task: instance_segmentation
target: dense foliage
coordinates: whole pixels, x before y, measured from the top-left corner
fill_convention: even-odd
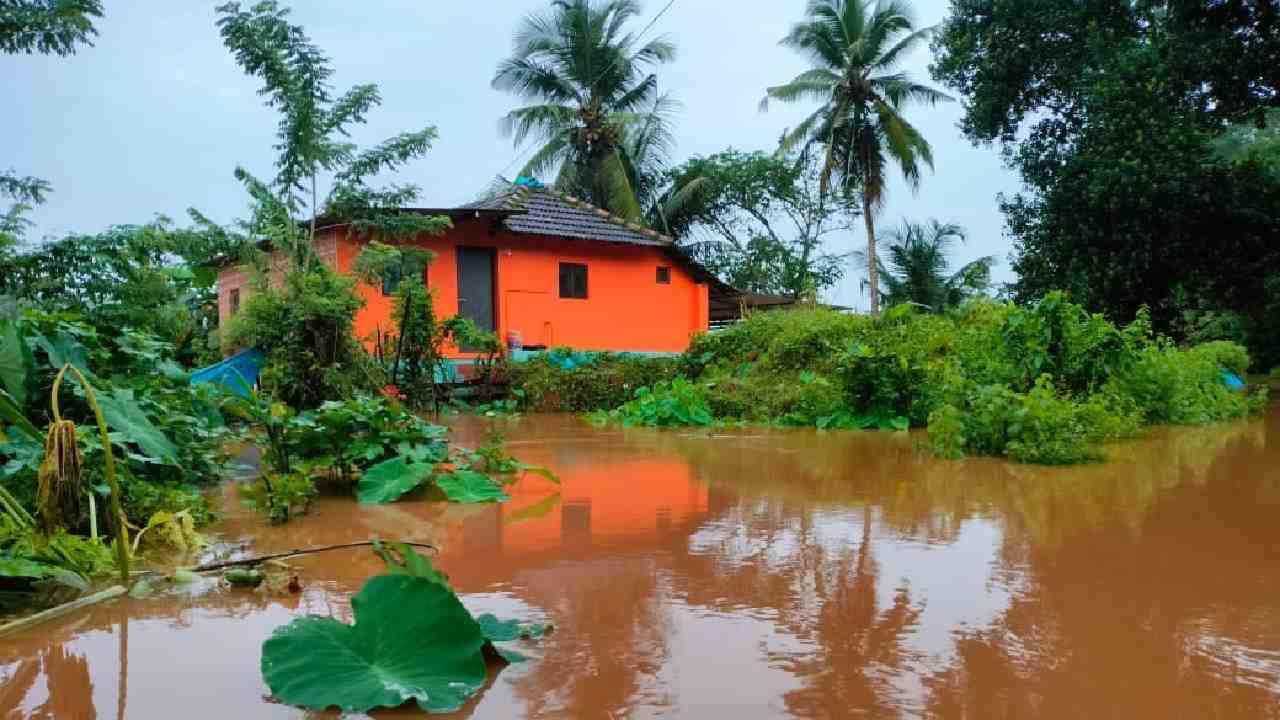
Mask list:
[[[213,516],[200,487],[217,481],[221,473],[220,445],[226,439],[219,397],[206,388],[191,387],[174,346],[145,331],[125,326],[91,324],[86,317],[67,312],[49,312],[27,307],[0,316],[0,495],[9,499],[7,517],[0,520],[0,563],[9,563],[8,577],[21,570],[29,577],[41,567],[55,567],[88,576],[106,571],[114,565],[107,544],[90,536],[93,530],[118,527],[110,511],[106,453],[82,384],[63,383],[58,398],[61,423],[51,410],[55,375],[67,364],[82,372],[93,388],[110,436],[122,509],[129,523],[137,527],[155,526],[157,517],[182,517],[194,524],[206,524]],[[68,430],[65,444],[52,429],[47,440],[40,429],[50,425]],[[31,515],[41,517],[40,527],[12,520]]]
[[[1129,318],[1143,305],[1150,307],[1154,326],[1181,338],[1226,337],[1247,342],[1265,366],[1280,362],[1275,308],[1279,307],[1280,185],[1275,172],[1272,124],[1279,103],[1280,13],[1275,2],[1133,3],[1116,0],[1011,2],[955,1],[935,45],[934,75],[964,95],[963,130],[976,143],[999,141],[1029,190],[1001,202],[1014,240],[1015,300],[1030,301],[1063,287],[1088,307],[1114,318]]]
[[[580,362],[584,357],[563,349],[559,349],[525,362],[510,364],[506,373],[520,406],[524,409],[547,412],[581,412],[614,408],[629,400],[639,388],[651,386],[674,377],[676,372],[676,361],[666,358],[636,357],[604,353],[586,357],[586,362]]]
[[[706,425],[713,421],[743,421],[819,427],[903,429],[928,426],[931,446],[941,455],[997,454],[1026,462],[1057,464],[1081,462],[1102,457],[1100,442],[1137,435],[1143,427],[1156,424],[1200,424],[1242,417],[1265,406],[1265,389],[1247,393],[1227,389],[1222,372],[1245,373],[1250,357],[1238,344],[1219,341],[1182,349],[1152,332],[1145,312],[1122,328],[1053,292],[1028,308],[977,299],[944,314],[925,314],[908,305],[896,306],[881,317],[850,315],[821,309],[757,313],[738,325],[699,337],[680,361],[681,376],[636,391],[632,399],[598,418],[641,426]]]

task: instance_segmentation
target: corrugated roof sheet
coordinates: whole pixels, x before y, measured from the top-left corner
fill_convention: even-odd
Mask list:
[[[512,186],[512,188],[493,197],[464,206],[466,209],[507,212],[504,223],[512,232],[568,237],[599,241],[662,247],[673,245],[671,238],[622,219],[579,199],[561,194],[549,189]]]

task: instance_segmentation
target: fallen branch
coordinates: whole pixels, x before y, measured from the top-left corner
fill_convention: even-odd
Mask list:
[[[120,596],[126,593],[125,587],[117,585],[97,593],[80,598],[35,614],[0,626],[0,637],[5,637],[23,630],[29,629],[43,623],[62,616],[79,609]]]
[[[211,563],[187,569],[192,572],[201,573],[233,567],[249,565],[256,565],[269,560],[275,560],[335,550],[372,546],[376,543],[399,544],[436,551],[436,547],[430,544],[411,542],[372,540],[302,549],[295,549],[287,552],[277,553],[236,560]]]

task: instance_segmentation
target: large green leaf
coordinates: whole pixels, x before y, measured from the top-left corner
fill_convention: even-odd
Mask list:
[[[551,630],[551,626],[533,623],[524,623],[514,620],[504,621],[491,614],[483,614],[476,619],[486,640],[499,655],[508,663],[521,662],[529,658],[521,650],[526,649],[519,645],[520,641],[540,638]]]
[[[55,567],[26,558],[0,554],[0,577],[37,579],[50,577],[56,569]]]
[[[436,475],[435,482],[451,502],[464,503],[503,502],[510,499],[501,487],[484,474],[469,470],[457,470],[451,473]]]
[[[0,389],[6,390],[13,398],[19,407],[24,407],[27,401],[27,383],[34,366],[34,360],[29,347],[20,335],[16,323],[6,320],[0,320]]]
[[[35,336],[34,340],[35,344],[47,353],[50,366],[56,369],[68,364],[72,364],[88,374],[88,367],[87,352],[83,344],[68,332],[59,332],[52,340],[42,335]]]
[[[177,448],[150,420],[142,410],[131,389],[121,389],[110,392],[99,392],[97,398],[108,426],[119,433],[127,441],[137,444],[150,458],[162,461],[167,464],[177,465]]]
[[[360,503],[371,504],[379,504],[393,502],[405,494],[426,482],[433,474],[433,466],[425,463],[413,463],[403,457],[397,457],[378,464],[363,472],[357,487],[357,498]]]
[[[481,650],[485,641],[479,625],[446,584],[404,574],[373,577],[352,600],[355,625],[347,625],[328,617],[308,616],[280,628],[263,644],[261,666],[263,677],[274,696],[282,702],[310,709],[336,707],[349,712],[365,712],[375,708],[397,707],[414,700],[425,712],[456,712],[486,681],[486,667]]]

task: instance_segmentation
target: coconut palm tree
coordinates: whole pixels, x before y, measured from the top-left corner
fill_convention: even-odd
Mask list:
[[[639,141],[647,151],[664,151],[669,145],[671,100],[658,94],[656,76],[647,69],[675,58],[675,46],[663,37],[642,42],[640,34],[625,31],[626,24],[641,11],[636,0],[555,0],[549,13],[526,17],[515,35],[513,55],[500,63],[492,83],[494,88],[514,93],[531,104],[513,110],[502,120],[502,129],[519,147],[528,139],[540,144],[519,174],[531,177],[554,174],[554,187],[579,195],[628,219],[641,219],[644,190],[635,187],[639,167],[629,153]]]
[[[931,219],[926,223],[905,222],[885,234],[883,258],[876,256],[876,276],[885,288],[884,301],[886,305],[911,303],[935,312],[941,312],[958,305],[966,299],[983,292],[990,286],[990,271],[997,259],[993,256],[985,256],[964,265],[954,272],[950,272],[949,253],[954,245],[965,241],[965,232],[960,226]],[[867,264],[867,255],[859,252],[856,257]]]
[[[897,164],[910,187],[918,188],[922,164],[932,167],[931,145],[901,114],[906,105],[916,102],[933,105],[950,97],[915,81],[897,68],[908,53],[928,37],[934,28],[915,29],[910,6],[903,0],[810,0],[804,20],[794,25],[781,44],[805,54],[813,66],[787,83],[768,88],[760,107],[766,110],[771,99],[783,102],[818,101],[822,105],[784,136],[780,152],[786,152],[798,145],[817,145],[825,152],[822,186],[824,193],[834,179],[845,190],[860,189],[867,237],[867,254],[870,269],[876,267],[875,215],[884,205],[888,163]],[[874,271],[868,273],[871,313],[877,313],[880,305],[879,279]]]

